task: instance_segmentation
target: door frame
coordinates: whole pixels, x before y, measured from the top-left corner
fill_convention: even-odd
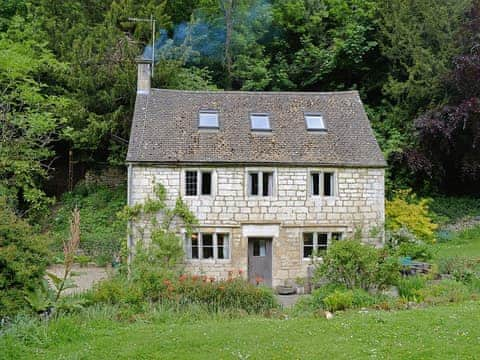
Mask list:
[[[268,276],[263,276],[264,281],[263,283],[265,286],[272,287],[273,279],[273,242],[274,236],[247,236],[247,271],[248,281],[253,284],[258,285],[252,273],[251,263],[251,259],[253,256],[253,241],[258,240],[266,240],[266,254],[265,258],[269,259],[269,264],[267,264],[267,271],[269,272]]]

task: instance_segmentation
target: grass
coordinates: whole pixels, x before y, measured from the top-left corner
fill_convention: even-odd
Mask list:
[[[35,324],[18,325],[16,330],[0,337],[0,353],[7,359],[109,359],[113,357],[120,359],[279,359],[302,359],[327,358],[345,359],[376,358],[402,359],[407,358],[475,358],[480,352],[480,303],[470,302],[415,310],[389,312],[371,311],[367,313],[351,312],[341,313],[332,320],[310,317],[285,320],[253,317],[231,319],[219,317],[199,320],[158,316],[149,320],[130,322],[119,322],[106,313],[68,316],[52,321],[48,326]]]
[[[80,246],[89,257],[99,265],[104,265],[111,262],[115,254],[119,253],[122,242],[126,242],[126,224],[117,218],[116,214],[123,208],[126,203],[126,191],[125,187],[119,187],[115,189],[111,189],[97,186],[88,186],[82,185],[76,187],[73,192],[65,193],[62,197],[59,207],[55,213],[52,224],[53,252],[58,253],[62,252],[64,239],[68,239],[71,214],[72,209],[76,206],[80,209],[81,219],[81,228],[82,240]]]
[[[452,239],[447,241],[436,244],[435,247],[436,249],[435,258],[438,259],[454,256],[460,256],[470,258],[480,258],[480,226],[475,226],[477,227],[470,228],[454,234]]]
[[[453,222],[467,216],[480,216],[480,199],[471,197],[455,197],[438,196],[434,197],[429,205],[430,210],[436,215],[436,222]]]

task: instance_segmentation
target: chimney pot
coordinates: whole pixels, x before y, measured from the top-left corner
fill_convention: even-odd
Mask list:
[[[151,60],[143,59],[137,59],[138,74],[137,77],[137,94],[149,94],[151,87],[151,68],[152,64]]]

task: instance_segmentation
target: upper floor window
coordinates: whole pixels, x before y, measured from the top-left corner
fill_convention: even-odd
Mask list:
[[[199,112],[199,128],[212,129],[218,129],[219,125],[218,112],[214,110],[203,110]]]
[[[186,236],[185,240],[187,259],[230,259],[230,248],[229,233],[210,233],[206,232],[204,233],[194,233],[190,238]]]
[[[305,113],[305,118],[307,130],[312,131],[326,131],[326,128],[323,116],[321,114],[315,113]]]
[[[321,196],[319,195],[328,196],[334,196],[334,181],[335,177],[333,172],[311,172],[310,176],[311,178],[311,194],[314,196]]]
[[[251,128],[252,130],[261,131],[271,131],[269,116],[268,114],[251,114],[250,117],[251,124]]]
[[[248,177],[249,184],[248,185],[248,192],[250,196],[273,196],[273,172],[249,172]]]
[[[192,170],[185,172],[185,195],[188,196],[207,195],[212,195],[212,171],[202,171]]]

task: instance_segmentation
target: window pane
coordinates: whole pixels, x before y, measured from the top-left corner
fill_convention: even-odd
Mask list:
[[[253,256],[260,256],[262,257],[266,255],[266,240],[256,239],[253,244]]]
[[[202,233],[202,254],[203,252],[202,258],[205,259],[213,258],[213,235],[204,233],[203,235]]]
[[[212,175],[210,172],[202,172],[202,176],[201,191],[202,195],[211,195]]]
[[[186,189],[186,195],[189,196],[196,196],[197,194],[197,172],[195,171],[186,171],[186,177],[185,181]]]
[[[323,116],[319,115],[305,115],[306,125],[307,123],[307,129],[312,130],[325,130],[325,125],[323,120]]]
[[[313,233],[304,233],[303,236],[303,256],[304,258],[308,258],[312,256],[314,243],[313,240]]]
[[[229,258],[228,238],[228,234],[217,234],[217,249],[218,259],[225,259]]]
[[[258,195],[258,173],[251,173],[249,174],[250,184],[250,195]]]
[[[325,251],[327,249],[328,241],[328,234],[324,233],[319,233],[317,239],[318,251],[321,252]]]
[[[312,195],[320,195],[320,174],[318,173],[313,173],[311,174],[312,190]]]
[[[218,114],[219,113],[211,111],[213,112],[200,112],[199,115],[199,127],[210,128],[217,128],[219,127],[218,118]]]
[[[338,241],[342,239],[342,235],[344,235],[340,232],[334,232],[331,237],[332,239],[332,241]]]
[[[252,130],[270,130],[270,124],[268,115],[264,114],[253,114],[250,116],[251,122],[251,126]]]
[[[198,234],[192,234],[191,241],[191,258],[193,259],[197,259],[199,258],[198,239]]]
[[[324,173],[324,196],[333,196],[333,173]]]
[[[265,172],[263,173],[262,182],[263,182],[262,187],[262,195],[264,196],[268,196],[272,195],[273,187],[273,173]]]

